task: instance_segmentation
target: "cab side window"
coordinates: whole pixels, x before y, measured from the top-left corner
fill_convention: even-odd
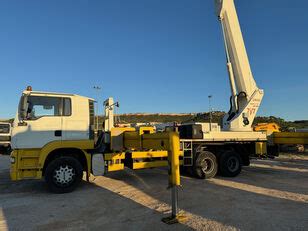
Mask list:
[[[33,96],[29,96],[27,100],[28,105],[27,114],[27,119],[36,119],[45,116],[60,116],[61,114],[61,109],[60,111],[61,105],[61,98],[55,97],[47,97]]]
[[[71,114],[71,99],[69,98],[63,98],[63,116],[70,116]]]
[[[56,97],[34,96],[29,96],[27,99],[27,103],[28,105],[27,110],[27,114],[26,119],[30,120],[34,120],[45,116],[70,116],[71,114],[71,100],[68,98]]]

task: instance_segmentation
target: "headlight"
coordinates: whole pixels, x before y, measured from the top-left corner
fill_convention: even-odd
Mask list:
[[[13,164],[15,163],[15,157],[10,157],[10,161],[12,165]]]

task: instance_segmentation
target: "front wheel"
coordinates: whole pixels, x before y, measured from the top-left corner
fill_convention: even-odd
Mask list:
[[[78,160],[72,157],[60,157],[50,162],[46,169],[45,176],[45,180],[50,190],[51,191],[55,193],[67,193],[73,191],[78,185],[82,179],[83,172],[83,168]]]
[[[202,179],[206,179],[214,177],[217,173],[218,167],[216,157],[214,154],[208,151],[202,151],[196,155],[196,159],[195,163],[193,167],[194,173],[196,177]]]

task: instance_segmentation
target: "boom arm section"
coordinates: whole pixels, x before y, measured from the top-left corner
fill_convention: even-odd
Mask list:
[[[238,131],[251,131],[253,122],[263,97],[263,90],[258,88],[252,74],[245,46],[239,22],[234,3],[234,0],[215,0],[216,12],[221,23],[224,41],[227,63],[227,67],[231,89],[231,106],[230,110],[223,120],[223,130]]]

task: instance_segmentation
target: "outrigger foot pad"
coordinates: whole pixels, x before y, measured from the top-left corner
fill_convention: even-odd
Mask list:
[[[187,219],[187,217],[186,216],[182,214],[179,214],[175,216],[173,215],[169,217],[162,218],[162,222],[163,222],[170,225],[173,224],[185,222]]]

